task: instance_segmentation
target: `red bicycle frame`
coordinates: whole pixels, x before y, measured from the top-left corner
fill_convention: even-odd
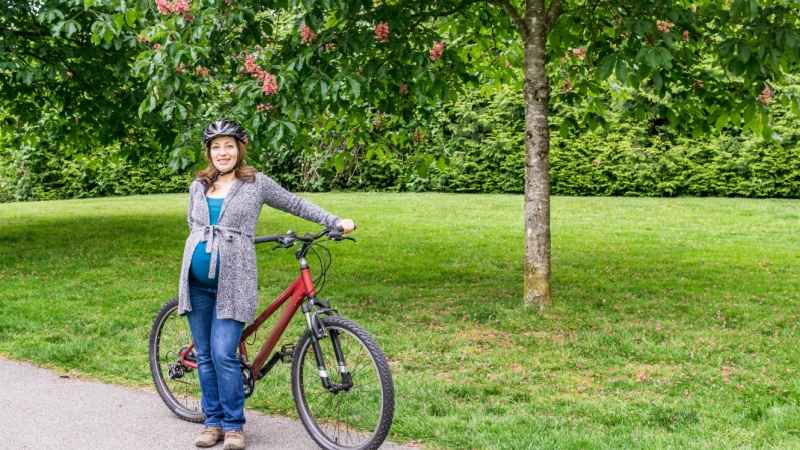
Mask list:
[[[269,318],[285,303],[289,301],[287,307],[272,329],[268,339],[263,344],[252,364],[252,371],[257,380],[261,377],[261,369],[264,363],[269,356],[293,317],[305,298],[309,296],[313,297],[316,293],[309,268],[303,267],[299,275],[243,332],[239,346],[240,354],[247,360],[247,352],[245,344],[247,338],[258,330],[263,323]],[[193,344],[181,350],[179,359],[183,365],[194,369],[198,368],[196,362],[186,358],[193,350]]]

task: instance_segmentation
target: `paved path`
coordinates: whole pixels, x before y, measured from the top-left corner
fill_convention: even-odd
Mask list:
[[[158,449],[196,449],[192,442],[202,426],[177,419],[166,407],[156,393],[72,378],[63,378],[54,372],[27,364],[0,358],[0,447],[5,448],[40,450],[53,449],[108,449],[131,450]],[[317,448],[300,423],[287,418],[268,416],[247,410],[247,423],[245,427],[249,450],[266,449],[301,450]],[[398,450],[410,448],[387,444],[382,448]],[[221,449],[223,445],[219,444],[214,448]]]

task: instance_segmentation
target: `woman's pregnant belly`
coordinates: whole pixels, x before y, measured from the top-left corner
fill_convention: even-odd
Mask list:
[[[218,282],[220,263],[218,254],[215,274],[215,278],[212,279],[208,278],[208,274],[210,267],[210,260],[211,254],[206,252],[206,241],[202,241],[197,244],[192,257],[190,269],[190,275],[194,281],[204,286],[211,287],[216,287]]]

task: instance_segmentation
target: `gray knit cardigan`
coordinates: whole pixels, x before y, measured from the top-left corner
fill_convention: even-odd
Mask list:
[[[209,279],[215,276],[218,253],[220,265],[216,304],[216,313],[218,319],[233,319],[247,324],[253,320],[258,301],[255,247],[253,241],[261,208],[264,204],[326,226],[335,226],[339,219],[321,208],[287,191],[266,175],[257,172],[254,182],[247,182],[237,178],[226,196],[216,225],[210,225],[205,186],[198,180],[192,181],[189,191],[188,222],[190,233],[185,243],[180,277],[178,313],[182,315],[192,310],[189,298],[189,268],[197,244],[206,240],[206,251],[211,253]]]

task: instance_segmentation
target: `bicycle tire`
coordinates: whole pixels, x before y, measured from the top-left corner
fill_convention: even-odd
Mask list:
[[[196,370],[192,370],[185,373],[182,378],[190,377],[180,382],[187,387],[185,395],[180,395],[176,390],[177,386],[174,379],[164,377],[164,369],[172,362],[176,361],[177,353],[183,345],[191,345],[191,334],[186,320],[177,314],[178,299],[172,299],[164,304],[154,319],[149,338],[148,350],[150,370],[156,390],[168,408],[181,419],[195,423],[200,423],[204,421],[205,417],[200,404],[200,385]],[[175,328],[175,336],[172,336],[173,328]]]
[[[311,332],[307,331],[299,340],[294,351],[291,374],[292,392],[299,417],[310,436],[321,448],[328,450],[376,450],[386,439],[393,419],[394,409],[394,391],[390,369],[382,352],[372,337],[352,321],[338,316],[320,318],[326,330],[326,337],[319,341],[326,365],[330,370],[330,380],[336,382],[341,381],[341,375],[338,371],[331,338],[331,330],[338,332],[344,358],[353,380],[353,388],[333,394],[322,386],[311,340]],[[359,442],[345,444],[339,437],[343,427],[347,437],[355,437]],[[346,401],[361,402],[361,406],[342,408],[342,398]],[[377,403],[369,396],[380,395]],[[359,346],[365,353],[359,355]],[[377,411],[365,411],[377,407]],[[339,405],[331,404],[338,399]],[[367,406],[364,411],[360,410],[363,405]],[[353,410],[354,414],[349,414],[348,410]],[[342,413],[349,415],[344,418]]]

